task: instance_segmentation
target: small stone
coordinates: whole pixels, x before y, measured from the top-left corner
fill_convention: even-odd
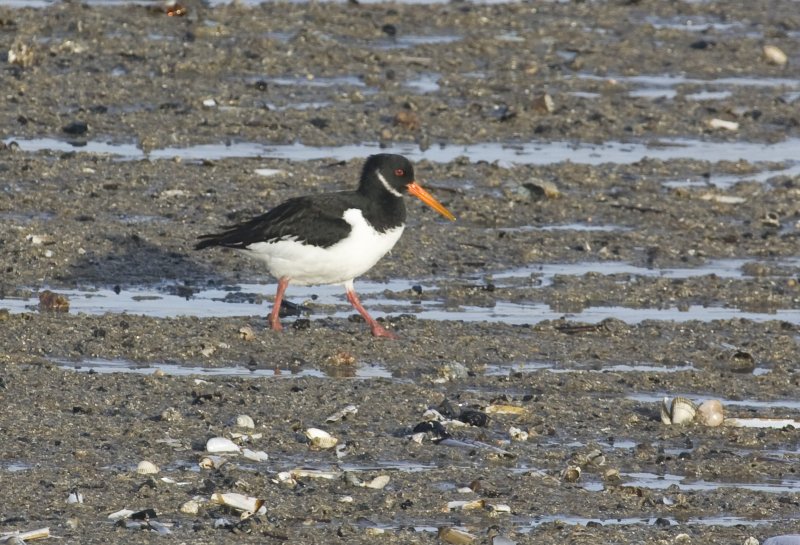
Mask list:
[[[779,66],[785,66],[788,62],[788,58],[786,54],[781,49],[776,46],[770,45],[764,45],[763,48],[763,53],[768,63],[773,64]]]

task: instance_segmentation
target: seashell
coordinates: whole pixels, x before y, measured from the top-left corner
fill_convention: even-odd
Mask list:
[[[477,536],[468,532],[451,527],[442,527],[438,529],[438,536],[441,541],[455,545],[466,545],[471,543],[475,540]]]
[[[264,451],[255,451],[246,448],[242,450],[242,456],[247,459],[258,462],[267,461],[269,458],[268,454]]]
[[[215,437],[208,440],[206,447],[207,452],[211,453],[234,452],[240,452],[241,448],[228,438],[220,437]]]
[[[782,66],[786,65],[788,61],[787,55],[781,49],[776,46],[772,45],[765,45],[762,50],[765,58],[771,64]]]
[[[25,545],[26,541],[30,541],[49,538],[50,534],[49,527],[45,527],[43,528],[21,532],[14,532],[10,534],[4,533],[0,534],[0,542],[9,545]]]
[[[157,465],[147,460],[143,460],[137,465],[136,472],[141,475],[146,475],[155,474],[159,473],[160,469]]]
[[[128,517],[136,512],[129,509],[122,509],[120,510],[109,514],[107,518],[112,521],[120,520]]]
[[[711,129],[723,129],[731,131],[737,131],[739,128],[739,123],[737,122],[725,120],[717,118],[713,118],[708,121],[707,124]]]
[[[387,475],[380,475],[367,482],[364,483],[364,487],[372,489],[376,489],[379,490],[384,488],[390,481],[390,477]]]
[[[290,471],[285,471],[277,473],[277,482],[288,485],[293,486],[297,485],[297,482]]]
[[[616,483],[621,481],[621,475],[619,470],[615,468],[610,468],[605,471],[603,475],[604,482],[612,483]]]
[[[800,420],[777,418],[725,418],[723,424],[727,426],[740,427],[760,428],[781,429],[786,428],[790,426],[797,429],[800,429]]]
[[[529,437],[529,433],[521,429],[513,426],[509,428],[509,435],[512,441],[527,441]]]
[[[243,340],[247,341],[251,341],[255,339],[255,334],[251,326],[242,326],[238,331],[239,337]]]
[[[327,416],[326,422],[335,422],[346,419],[350,416],[357,414],[358,410],[357,405],[350,404],[337,411],[328,417]]]
[[[554,111],[555,107],[554,102],[552,98],[549,94],[545,93],[534,97],[531,103],[531,107],[534,112],[542,114],[551,113]]]
[[[581,468],[578,466],[571,465],[564,469],[561,476],[563,481],[571,483],[576,482],[580,479],[581,473]]]
[[[200,505],[198,501],[194,500],[190,500],[181,505],[180,511],[185,514],[195,515],[199,513]]]
[[[662,422],[667,425],[676,424],[687,424],[694,420],[696,413],[696,407],[694,403],[687,399],[682,397],[676,397],[671,402],[665,397],[662,401],[661,410],[660,408]]]
[[[200,460],[199,464],[200,468],[205,469],[218,469],[228,461],[227,458],[220,456],[205,456]]]
[[[230,507],[237,510],[251,513],[266,514],[266,508],[263,500],[253,497],[237,493],[212,493],[210,500],[213,503]]]
[[[255,425],[254,421],[249,415],[243,414],[237,416],[235,420],[235,427],[241,428],[254,429]]]
[[[721,425],[724,419],[723,406],[719,400],[707,400],[700,405],[697,410],[697,415],[699,422],[706,426],[713,427]]]
[[[684,424],[692,422],[694,420],[696,413],[696,405],[688,399],[681,397],[677,397],[672,400],[670,407],[671,424]]]
[[[304,432],[309,441],[312,448],[323,450],[335,447],[339,440],[323,430],[315,428],[309,428]]]
[[[485,508],[490,511],[490,515],[507,514],[511,513],[511,507],[506,504],[500,504],[486,503]]]
[[[66,503],[71,504],[84,504],[84,496],[77,490],[72,490],[68,496]]]
[[[669,403],[669,398],[667,397],[662,398],[662,403],[660,407],[660,415],[662,423],[666,425],[672,425],[671,411]]]

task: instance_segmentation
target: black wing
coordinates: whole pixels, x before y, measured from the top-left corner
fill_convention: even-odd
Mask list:
[[[195,250],[216,246],[244,249],[254,243],[290,239],[305,243],[322,247],[329,247],[346,237],[351,232],[351,227],[343,218],[344,211],[352,207],[353,192],[292,198],[266,213],[239,224],[226,227],[223,232],[200,236]]]

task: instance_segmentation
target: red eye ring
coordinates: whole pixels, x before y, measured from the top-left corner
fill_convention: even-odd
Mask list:
[[[405,171],[401,168],[399,168],[395,170],[394,173],[397,177],[402,177],[405,175]]]

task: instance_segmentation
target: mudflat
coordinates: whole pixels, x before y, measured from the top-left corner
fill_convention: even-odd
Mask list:
[[[0,533],[45,528],[67,543],[544,543],[736,543],[800,532],[800,242],[800,14],[794,1],[758,2],[441,3],[419,4],[299,3],[235,4],[77,3],[0,7],[3,102],[0,117]],[[400,340],[373,339],[336,287],[290,287],[286,296],[297,305],[278,334],[265,327],[275,283],[259,265],[229,251],[193,252],[195,237],[262,212],[292,196],[354,187],[363,158],[385,149],[414,159],[421,183],[458,216],[453,225],[410,198],[407,230],[394,250],[356,284],[366,305]],[[748,419],[752,427],[662,423],[662,398],[720,399],[726,419]],[[241,510],[218,503],[231,492],[263,501],[264,511],[241,520]],[[207,453],[207,441],[222,436],[252,453]],[[314,444],[314,427],[337,438],[336,446]],[[159,473],[136,472],[144,459],[158,466]],[[126,508],[136,516],[108,517]]]

